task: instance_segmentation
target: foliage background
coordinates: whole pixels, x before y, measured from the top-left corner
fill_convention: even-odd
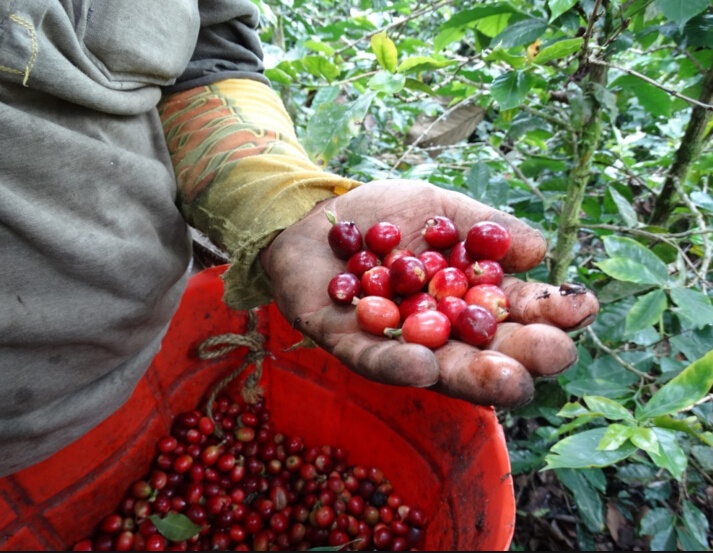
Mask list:
[[[465,194],[516,215],[541,230],[551,243],[547,262],[522,278],[553,282],[578,282],[595,290],[604,309],[594,327],[577,335],[580,357],[578,365],[558,379],[540,383],[536,402],[519,412],[500,414],[508,434],[518,497],[519,518],[514,550],[710,550],[713,512],[713,352],[713,307],[711,303],[713,124],[713,8],[708,0],[352,0],[254,0],[261,10],[267,74],[287,104],[310,155],[333,171],[363,180],[397,177],[422,179]]]

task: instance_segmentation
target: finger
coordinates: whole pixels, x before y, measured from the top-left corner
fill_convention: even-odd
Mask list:
[[[541,233],[511,215],[495,210],[460,194],[452,192],[450,198],[452,212],[450,216],[456,225],[460,229],[461,239],[465,239],[468,231],[475,223],[486,220],[500,224],[508,230],[512,237],[512,243],[506,255],[500,262],[506,272],[517,273],[528,271],[541,263],[547,251],[547,242]]]
[[[528,325],[538,323],[551,325],[561,328],[566,331],[573,331],[587,326],[593,322],[599,310],[598,301],[592,292],[583,287],[575,285],[564,285],[559,288],[541,283],[527,283],[511,277],[506,277],[502,286],[510,301],[510,321]]]
[[[576,346],[565,332],[553,326],[540,324],[534,324],[525,326],[515,323],[504,323],[499,325],[494,339],[486,348],[498,352],[514,359],[523,365],[534,378],[555,376],[565,371],[577,362],[578,355]]]
[[[405,344],[399,341],[369,335],[359,330],[353,307],[344,307],[328,306],[300,319],[299,330],[308,336],[358,374],[370,380],[380,383],[401,386],[428,387],[437,382],[439,375],[438,363],[432,351],[425,347],[413,344]]]
[[[530,403],[534,394],[534,384],[531,376],[525,367],[514,359],[498,352],[477,350],[461,342],[452,341],[435,351],[440,366],[439,381],[432,389],[445,395],[481,405],[490,405],[511,409]]]

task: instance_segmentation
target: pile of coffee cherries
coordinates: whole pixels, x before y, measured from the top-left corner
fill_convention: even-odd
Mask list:
[[[355,550],[408,551],[423,546],[427,521],[421,508],[407,506],[378,467],[349,466],[345,450],[333,446],[306,447],[301,438],[277,433],[272,429],[270,413],[262,399],[252,406],[238,404],[220,396],[213,405],[214,420],[197,411],[184,412],[177,417],[171,434],[158,440],[156,458],[146,479],[133,483],[117,511],[101,520],[96,537],[75,543],[74,551],[300,551],[326,547],[330,550]],[[223,436],[216,434],[216,426],[223,430]]]
[[[328,293],[337,305],[355,305],[358,324],[362,330],[377,336],[402,337],[406,342],[420,344],[435,350],[452,338],[477,347],[485,345],[493,339],[498,324],[506,320],[511,312],[508,297],[501,288],[504,275],[499,261],[506,255],[511,243],[511,234],[503,226],[492,222],[480,222],[470,227],[465,241],[460,241],[457,227],[449,218],[434,217],[426,221],[422,235],[429,248],[418,256],[406,249],[400,249],[401,233],[397,226],[388,222],[376,223],[363,235],[353,221],[337,221],[333,214],[327,213],[332,225],[327,239],[335,255],[346,262],[346,271],[335,276],[329,284]]]

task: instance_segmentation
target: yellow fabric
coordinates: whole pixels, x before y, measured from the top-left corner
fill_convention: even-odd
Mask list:
[[[180,207],[187,220],[231,254],[231,266],[224,276],[226,304],[237,309],[247,309],[271,301],[270,283],[259,262],[258,255],[281,231],[303,218],[318,202],[353,189],[360,183],[322,171],[311,160],[298,142],[292,123],[279,97],[267,86],[256,81],[232,79],[172,95],[162,100],[159,110],[178,183]]]

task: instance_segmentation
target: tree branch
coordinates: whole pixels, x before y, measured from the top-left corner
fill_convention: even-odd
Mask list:
[[[690,232],[674,234],[656,234],[641,230],[603,224],[596,225],[580,224],[581,228],[608,230],[621,233],[644,237],[654,241],[661,241],[676,249],[704,288],[708,285],[705,279],[705,273],[702,275],[680,246],[673,241],[672,238],[680,238],[703,234],[704,235],[713,232],[713,229],[702,229],[694,232]]]
[[[447,118],[448,116],[468,103],[471,100],[466,100],[452,106],[435,119],[413,143],[395,163],[386,177],[388,179],[398,168],[400,164],[404,161],[439,122]]]
[[[638,370],[632,365],[623,359],[613,350],[604,345],[590,326],[586,330],[599,349],[610,355],[618,363],[626,370],[636,375],[643,380],[654,381],[657,379],[653,376]]]
[[[585,60],[589,54],[589,44],[594,32],[594,27],[596,23],[600,16],[598,12],[602,4],[603,0],[597,0],[589,20],[588,27],[584,35],[584,41],[580,56],[580,60]]]
[[[590,64],[602,66],[621,71],[627,73],[640,79],[660,89],[673,96],[683,100],[693,105],[704,109],[713,112],[713,105],[707,104],[684,95],[663,85],[648,77],[636,71],[611,64],[607,62],[593,59],[589,61]]]
[[[504,153],[491,142],[489,145],[491,149],[499,155],[513,170],[521,181],[526,185],[528,189],[544,203],[546,202],[546,199],[542,192],[527,178],[518,166],[514,165]]]
[[[685,192],[682,188],[680,182],[676,182],[676,188],[678,193],[686,204],[689,209],[695,216],[702,236],[704,247],[704,254],[701,263],[701,267],[698,276],[700,284],[702,290],[705,291],[708,286],[708,282],[706,278],[711,262],[713,255],[713,246],[708,235],[708,230],[705,219],[695,204]]]
[[[365,35],[336,51],[333,55],[337,56],[354,47],[358,44],[366,40],[370,40],[374,36],[380,33],[402,25],[408,22],[427,14],[432,13],[444,7],[454,3],[459,0],[444,0],[444,1],[419,11],[415,12],[408,16],[398,20]]]

